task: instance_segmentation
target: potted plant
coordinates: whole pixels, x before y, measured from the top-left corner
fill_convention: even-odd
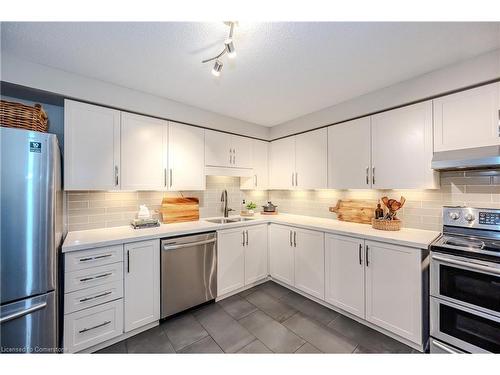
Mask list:
[[[258,206],[253,202],[249,202],[246,206],[247,212],[249,215],[253,215],[254,213],[254,209]]]

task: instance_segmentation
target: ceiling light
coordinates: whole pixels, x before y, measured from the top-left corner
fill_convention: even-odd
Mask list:
[[[212,70],[212,74],[217,77],[220,76],[220,73],[223,67],[223,63],[218,60],[216,60],[214,66]]]
[[[211,58],[202,61],[202,63],[206,63],[215,60],[215,64],[212,70],[212,75],[219,77],[223,66],[223,63],[219,60],[223,55],[227,53],[229,58],[235,58],[236,54],[235,48],[233,40],[233,35],[234,27],[236,23],[234,22],[225,22],[230,28],[229,34],[228,38],[224,42],[224,49],[217,55]]]

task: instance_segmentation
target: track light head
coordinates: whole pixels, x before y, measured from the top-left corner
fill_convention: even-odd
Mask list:
[[[216,60],[214,66],[212,70],[212,74],[217,77],[220,76],[220,73],[223,67],[223,63],[218,60]]]
[[[236,53],[234,43],[231,37],[230,39],[226,39],[225,43],[225,47],[228,54],[228,57],[232,58],[236,57]]]

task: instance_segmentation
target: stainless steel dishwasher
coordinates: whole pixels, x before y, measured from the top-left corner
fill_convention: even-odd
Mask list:
[[[215,299],[217,291],[217,238],[215,232],[175,237],[161,240],[161,318],[167,317],[203,303]]]

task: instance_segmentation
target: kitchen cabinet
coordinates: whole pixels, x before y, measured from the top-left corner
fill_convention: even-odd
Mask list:
[[[218,232],[217,261],[217,295],[221,296],[245,286],[245,252],[244,248],[245,238],[245,229],[241,228],[235,228]]]
[[[402,337],[419,344],[422,344],[422,284],[421,253],[410,248],[372,241],[365,241],[366,309],[366,320],[378,326],[386,329]]]
[[[277,140],[270,143],[269,179],[271,189],[292,189],[295,184],[295,137],[288,137]]]
[[[112,190],[120,188],[120,119],[121,115],[120,111],[65,99],[64,122],[64,190]]]
[[[168,131],[168,186],[169,190],[177,191],[184,190],[205,190],[206,184],[206,180],[204,171],[205,165],[204,153],[205,143],[205,130],[200,128],[176,123],[174,122],[169,122]]]
[[[167,178],[166,173],[167,169],[168,129],[168,125],[167,121],[140,115],[130,113],[122,112],[121,117],[121,162],[122,166],[121,179],[121,188],[124,190],[161,190],[167,188]]]
[[[379,189],[410,189],[414,188],[425,189],[439,188],[437,173],[431,169],[431,162],[433,154],[433,144],[432,101],[424,102],[377,114],[371,117],[372,141],[372,188]]]
[[[211,167],[251,168],[252,168],[252,141],[248,138],[211,130],[205,130],[205,165]]]
[[[267,190],[269,183],[269,142],[256,140],[252,140],[252,161],[253,175],[250,177],[241,177],[240,182],[240,188],[244,190]]]
[[[364,241],[360,239],[344,236],[325,234],[325,301],[350,313],[364,319],[365,317],[365,283],[364,260]]]
[[[152,240],[125,244],[124,249],[124,321],[125,333],[145,325],[159,320],[160,314],[160,257],[159,240]]]
[[[294,265],[294,286],[298,289],[308,294],[320,299],[324,299],[325,284],[324,271],[325,264],[324,251],[324,233],[320,232],[297,228],[293,228]]]
[[[500,82],[485,85],[438,98],[433,100],[434,122],[434,152],[500,145],[500,130],[499,126],[500,116]]]
[[[245,285],[249,285],[267,277],[268,273],[268,224],[263,224],[261,225],[249,226],[243,229],[246,231],[244,248],[245,266]]]
[[[370,116],[358,119],[331,126],[328,129],[328,189],[367,189],[371,188],[371,123]]]
[[[327,189],[327,160],[328,150],[327,152],[328,141],[327,128],[317,130],[304,133],[295,137],[295,188],[300,189]]]
[[[286,284],[293,286],[294,284],[294,259],[293,236],[293,227],[271,224],[269,228],[269,251],[270,275],[274,278]]]

